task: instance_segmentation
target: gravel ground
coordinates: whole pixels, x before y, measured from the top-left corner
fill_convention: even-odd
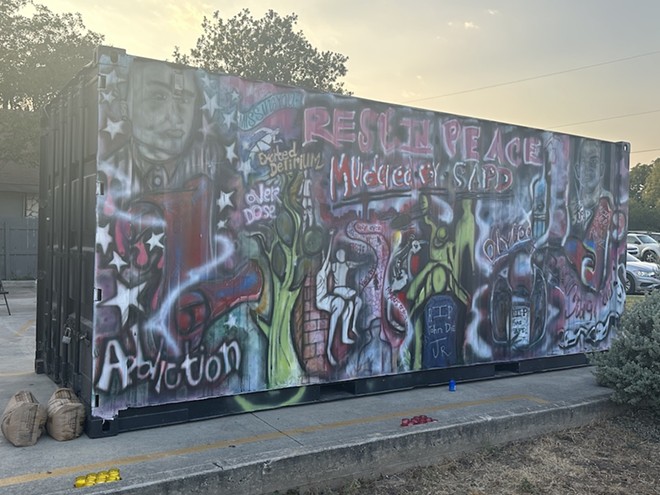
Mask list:
[[[583,494],[630,494],[641,495],[660,494],[660,417],[644,411],[639,411],[581,427],[475,452],[451,459],[434,466],[413,469],[394,475],[383,476],[376,480],[356,480],[340,488],[300,492],[290,491],[289,495],[304,493],[308,495],[423,495],[453,494],[472,495],[511,494],[546,494],[550,495]]]

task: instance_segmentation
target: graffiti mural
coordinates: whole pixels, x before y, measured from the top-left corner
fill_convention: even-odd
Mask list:
[[[100,59],[96,278],[100,299],[95,306],[94,369],[95,416],[109,419],[120,409],[278,389],[427,369],[553,356],[608,348],[622,310],[626,220],[627,147],[619,144],[282,86],[122,55],[115,61]]]

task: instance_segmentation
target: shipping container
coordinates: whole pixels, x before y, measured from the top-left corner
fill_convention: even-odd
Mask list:
[[[98,47],[93,60],[48,106],[42,118],[38,307],[36,368],[58,383],[72,387],[88,407],[87,433],[90,437],[253,410],[412,387],[584,364],[586,353],[610,348],[624,305],[629,145],[247,79],[130,55],[118,48]]]

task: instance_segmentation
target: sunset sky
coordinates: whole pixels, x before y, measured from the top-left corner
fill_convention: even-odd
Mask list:
[[[631,142],[631,164],[649,163],[660,156],[660,2],[656,0],[461,0],[303,0],[38,0],[55,12],[80,12],[87,27],[104,35],[106,44],[122,48],[132,55],[171,60],[175,44],[186,54],[201,33],[201,20],[218,9],[226,20],[245,7],[257,18],[270,8],[282,15],[296,13],[299,17],[298,26],[317,49],[335,51],[348,56],[348,74],[343,80],[348,90],[360,97],[608,140]]]

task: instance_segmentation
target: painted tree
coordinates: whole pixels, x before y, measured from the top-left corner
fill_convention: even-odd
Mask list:
[[[173,55],[175,62],[200,67],[211,72],[226,73],[252,79],[284,84],[343,94],[348,94],[339,79],[347,74],[347,56],[329,51],[321,51],[311,45],[302,31],[294,30],[298,19],[296,14],[282,16],[270,9],[261,19],[254,18],[247,8],[225,21],[217,10],[211,18],[203,17],[202,32],[190,54],[184,54],[176,46]],[[279,176],[281,205],[275,222],[252,235],[259,243],[261,268],[268,282],[264,297],[269,298],[267,314],[254,314],[255,321],[268,340],[268,387],[273,388],[300,384],[303,372],[293,341],[293,321],[302,288],[313,257],[319,254],[325,241],[325,235],[322,230],[305,222],[305,215],[299,197],[304,178],[302,173],[296,172]]]
[[[460,303],[467,307],[471,296],[461,284],[461,272],[465,270],[469,273],[474,265],[472,258],[474,251],[474,213],[471,199],[461,199],[460,209],[456,209],[455,214],[460,215],[456,221],[454,239],[449,232],[450,226],[441,221],[436,211],[433,210],[430,198],[424,194],[420,198],[420,210],[423,222],[429,234],[428,253],[428,262],[416,273],[407,290],[407,297],[411,305],[411,314],[414,321],[414,352],[406,356],[404,365],[410,369],[417,370],[422,369],[422,353],[424,326],[424,311],[427,303],[436,294],[450,294]]]
[[[298,18],[295,13],[283,17],[270,9],[261,19],[255,19],[248,9],[244,9],[233,17],[225,21],[219,11],[215,11],[211,18],[204,17],[202,24],[202,33],[188,56],[175,47],[173,55],[175,62],[201,67],[212,72],[221,72],[258,80],[316,89],[335,93],[346,94],[343,82],[337,81],[347,73],[346,63],[349,57],[330,51],[321,51],[311,45],[302,31],[294,31]]]
[[[270,298],[269,315],[254,315],[257,324],[268,339],[268,383],[270,388],[299,385],[303,372],[293,341],[293,319],[305,278],[313,258],[320,253],[326,237],[322,229],[305,223],[305,212],[298,198],[304,179],[303,172],[294,172],[279,176],[281,195],[281,208],[273,224],[262,226],[260,231],[253,234],[259,244],[262,256],[267,260],[267,264],[262,266],[262,270],[270,275],[267,294]]]

